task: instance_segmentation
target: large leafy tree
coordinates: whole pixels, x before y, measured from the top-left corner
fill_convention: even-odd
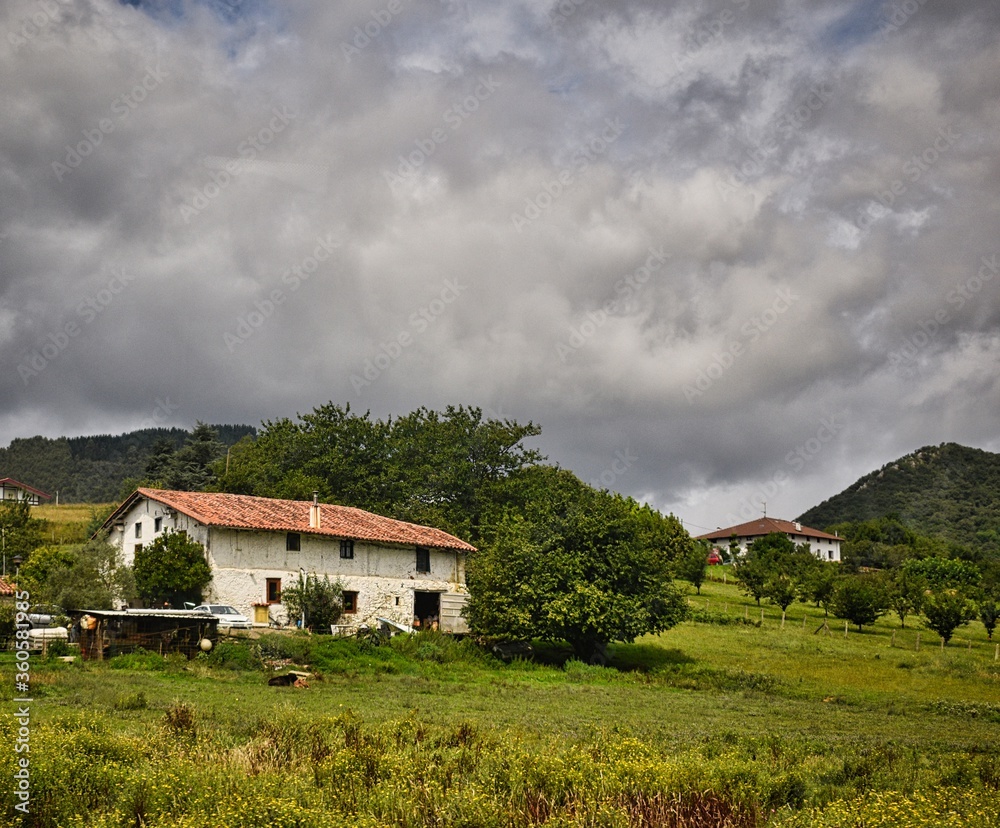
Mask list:
[[[798,547],[784,534],[775,532],[751,542],[746,554],[737,562],[735,574],[742,590],[756,600],[759,605],[761,598],[768,598],[786,610],[800,591],[801,585],[817,562],[805,545]]]
[[[358,416],[349,409],[329,403],[293,420],[287,418],[265,423],[257,439],[243,441],[230,451],[228,472],[222,460],[215,467],[221,489],[231,492],[305,500],[316,490],[324,499],[409,521],[437,526],[477,544],[484,513],[494,505],[507,479],[542,459],[538,451],[525,447],[523,441],[540,433],[538,426],[484,417],[481,409],[449,406],[443,413],[421,408],[399,419],[375,420],[367,413]]]
[[[890,572],[887,580],[888,598],[889,607],[900,619],[901,627],[905,628],[905,620],[907,616],[920,612],[928,586],[926,578],[917,571],[904,567]]]
[[[468,579],[471,596],[466,611],[471,630],[481,635],[516,640],[539,639],[568,642],[581,659],[602,659],[609,641],[632,641],[641,634],[663,631],[687,617],[687,603],[672,582],[672,560],[688,552],[693,542],[675,517],[665,517],[629,499],[592,489],[566,470],[540,466],[522,472],[517,486],[508,488],[508,504],[487,516],[482,549],[470,558]]]
[[[200,604],[204,590],[212,580],[211,570],[205,558],[204,548],[182,532],[165,532],[136,552],[133,568],[136,590],[139,597],[152,606],[168,602],[175,606],[181,606],[186,601]]]

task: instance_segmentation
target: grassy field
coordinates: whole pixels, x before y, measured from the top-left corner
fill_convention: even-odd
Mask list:
[[[31,516],[47,521],[43,536],[45,542],[53,544],[71,544],[84,543],[88,537],[86,530],[94,514],[105,514],[111,504],[42,504],[32,508]]]
[[[782,626],[779,610],[749,604],[731,584],[709,583],[692,599],[697,619],[659,636],[612,648],[609,666],[582,665],[557,648],[539,648],[535,660],[503,664],[471,644],[428,634],[372,648],[358,642],[266,634],[256,641],[228,643],[195,660],[125,655],[102,664],[45,662],[37,657],[31,669],[31,815],[18,815],[12,793],[1,799],[6,820],[32,826],[452,825],[765,826],[995,826],[1000,823],[1000,665],[981,625],[965,626],[943,651],[931,632],[887,618],[860,634],[833,620],[830,632],[814,632],[824,623],[821,610],[795,603]],[[260,659],[281,656],[306,664],[315,675],[307,689],[268,687]],[[5,654],[0,698],[13,699],[12,659]],[[3,778],[15,773],[13,750],[3,756]],[[2,741],[12,745],[16,728],[7,717]]]

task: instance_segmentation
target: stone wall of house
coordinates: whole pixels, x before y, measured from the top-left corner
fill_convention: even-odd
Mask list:
[[[430,573],[416,572],[416,547],[354,541],[354,558],[341,558],[340,538],[299,534],[299,551],[288,549],[288,533],[239,530],[213,527],[208,545],[213,574],[210,598],[212,602],[230,604],[249,617],[254,618],[253,606],[266,603],[268,579],[281,579],[281,588],[298,583],[301,573],[340,582],[344,589],[357,593],[357,611],[343,619],[345,623],[376,625],[376,616],[407,625],[414,619],[414,592],[464,593],[465,566],[464,553],[430,549]],[[268,609],[275,618],[286,618],[285,606],[273,603]]]

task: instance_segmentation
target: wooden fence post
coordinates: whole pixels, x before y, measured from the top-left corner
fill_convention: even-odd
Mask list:
[[[896,632],[894,629],[892,633],[892,638],[890,646],[895,648],[896,638]]]
[[[786,614],[784,610],[783,609],[781,623],[781,628],[783,629],[785,625],[786,618]]]
[[[846,640],[848,636],[848,621],[845,621],[845,627],[844,636]]]
[[[915,651],[919,652],[920,646],[920,632],[918,631],[916,635],[916,640]]]

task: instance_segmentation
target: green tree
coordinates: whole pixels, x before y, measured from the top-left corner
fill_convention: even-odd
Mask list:
[[[882,581],[875,575],[846,575],[837,583],[831,602],[831,611],[836,616],[857,625],[860,633],[864,624],[872,624],[888,610],[888,593]]]
[[[68,553],[68,561],[51,569],[42,586],[41,594],[44,601],[57,605],[68,611],[90,609],[100,610],[111,609],[117,604],[131,601],[135,596],[135,585],[132,570],[124,564],[121,551],[118,547],[108,542],[106,537],[97,537]]]
[[[814,602],[817,607],[823,607],[827,616],[829,612],[829,607],[840,572],[837,565],[813,558],[813,562],[805,568],[802,577],[799,582],[799,595],[801,599]]]
[[[924,598],[922,610],[926,626],[938,633],[947,645],[956,629],[966,624],[976,616],[975,605],[959,590],[947,588],[929,591]]]
[[[700,588],[706,577],[707,558],[708,552],[704,543],[692,541],[688,550],[678,558],[675,564],[675,576],[688,582],[696,588],[696,594],[700,594]]]
[[[590,488],[568,471],[546,467],[527,469],[522,480],[508,492],[512,503],[488,515],[480,551],[469,559],[468,581],[470,596],[466,611],[471,630],[483,636],[515,640],[567,641],[582,660],[602,660],[609,641],[632,641],[639,635],[666,630],[687,617],[687,603],[672,581],[672,561],[689,549],[690,539],[677,518],[659,516],[652,510],[626,498]]]
[[[32,517],[30,505],[25,501],[1,501],[0,506],[0,544],[6,560],[8,572],[13,571],[12,559],[19,554],[25,561],[29,559],[32,552],[43,544],[42,533],[46,522]]]
[[[759,606],[761,598],[768,598],[785,610],[795,598],[800,589],[800,585],[816,560],[805,545],[796,546],[784,533],[774,532],[752,542],[743,558],[738,561],[735,574],[743,592],[754,597]]]
[[[171,489],[187,491],[204,491],[218,481],[212,467],[225,453],[226,447],[219,441],[217,431],[210,426],[199,421],[181,448],[167,458],[162,454],[154,460],[154,467],[165,479],[166,486]],[[157,462],[161,465],[162,469],[155,467]]]
[[[976,587],[981,579],[980,569],[974,564],[964,560],[935,556],[925,558],[908,560],[903,563],[902,569],[906,574],[922,578],[933,589],[966,589]]]
[[[799,588],[792,576],[781,572],[777,572],[771,575],[765,583],[764,595],[781,608],[784,613],[797,596]]]
[[[996,596],[988,594],[981,594],[978,598],[976,605],[979,617],[987,633],[989,640],[992,640],[992,636],[995,629],[1000,618],[1000,601]]]
[[[917,572],[904,567],[890,573],[887,583],[889,608],[900,618],[901,628],[905,628],[905,620],[908,615],[920,612],[928,586],[926,578]]]
[[[155,606],[168,602],[176,606],[182,606],[185,601],[200,603],[205,589],[212,580],[211,570],[206,560],[203,546],[192,540],[183,532],[164,532],[136,553],[133,568],[136,590],[139,597],[150,605]]]
[[[343,613],[343,585],[338,581],[332,583],[325,574],[322,581],[312,574],[307,574],[297,585],[289,586],[282,591],[282,602],[285,606],[291,619],[299,620],[304,617],[306,628],[329,632],[331,625],[336,624]]]

